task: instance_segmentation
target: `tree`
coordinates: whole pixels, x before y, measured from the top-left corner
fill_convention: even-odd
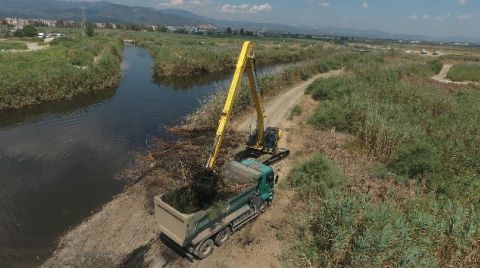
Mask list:
[[[244,29],[242,27],[240,30],[240,35],[244,35],[245,33]]]
[[[85,33],[88,37],[92,37],[94,34],[94,27],[92,23],[87,23],[85,27]]]
[[[226,29],[226,33],[229,35],[233,34],[232,33],[232,29],[233,28],[229,27]]]
[[[158,26],[158,31],[161,32],[167,32],[167,28],[164,26],[160,26],[159,28]]]
[[[28,37],[34,37],[36,36],[38,32],[36,28],[34,26],[30,25],[26,25],[25,27],[24,25],[22,32],[23,30],[23,36]]]

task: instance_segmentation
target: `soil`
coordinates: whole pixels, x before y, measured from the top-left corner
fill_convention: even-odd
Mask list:
[[[16,53],[19,52],[27,52],[40,50],[44,49],[49,48],[49,45],[41,46],[37,44],[39,43],[33,42],[26,42],[25,44],[27,47],[27,49],[23,50],[8,50],[8,52]]]
[[[183,167],[188,159],[205,160],[209,152],[205,144],[210,144],[214,133],[209,130],[196,130],[192,133],[182,128],[176,129],[185,136],[184,140],[172,145],[161,141],[157,142],[151,153],[143,157],[142,161],[148,163],[147,175],[133,176],[132,185],[106,205],[101,210],[67,233],[60,239],[58,248],[50,259],[45,263],[44,267],[69,267],[91,266],[114,267],[118,266],[137,267],[279,267],[285,264],[287,250],[294,239],[288,223],[288,218],[293,212],[292,207],[295,193],[288,185],[288,174],[293,166],[317,153],[323,153],[336,162],[342,169],[348,178],[348,186],[351,191],[369,193],[380,202],[394,189],[398,199],[405,199],[414,194],[415,183],[401,184],[389,179],[377,180],[372,178],[367,168],[375,159],[366,153],[353,136],[332,131],[318,131],[305,123],[315,107],[320,104],[303,94],[312,79],[273,99],[267,106],[267,115],[271,116],[269,124],[283,128],[285,135],[278,146],[290,149],[292,153],[289,157],[273,165],[274,170],[280,177],[279,185],[276,189],[274,201],[269,209],[252,223],[235,233],[227,243],[218,248],[205,260],[191,262],[157,233],[153,213],[153,196],[178,186],[189,175],[175,173],[179,165]],[[245,132],[252,121],[251,115],[236,123],[237,131],[231,131],[220,155],[225,156],[220,163],[230,157],[226,151],[242,146]],[[291,110],[296,103],[304,109],[301,115],[288,119]],[[323,75],[327,76],[340,73],[336,72]],[[176,154],[167,154],[173,149]],[[138,170],[139,175],[146,171]]]

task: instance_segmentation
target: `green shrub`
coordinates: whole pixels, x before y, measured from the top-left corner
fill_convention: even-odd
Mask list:
[[[291,182],[297,194],[296,198],[297,202],[309,204],[309,210],[295,210],[291,220],[297,243],[291,247],[297,258],[291,261],[299,266],[330,267],[448,267],[454,266],[463,267],[476,266],[480,260],[480,215],[472,205],[453,199],[440,198],[433,194],[420,195],[403,202],[388,200],[375,204],[368,195],[350,192],[335,164],[321,156],[316,157],[294,168],[291,174]],[[479,183],[471,181],[475,185]]]
[[[301,195],[307,194],[314,197],[326,197],[331,190],[337,190],[342,188],[345,183],[345,178],[335,164],[323,155],[316,155],[310,160],[294,168],[290,174],[290,183],[298,192]]]
[[[297,117],[295,116],[300,116],[302,114],[303,110],[303,108],[301,106],[297,105],[295,105],[292,110],[290,116],[290,118]]]
[[[438,73],[442,70],[443,66],[443,64],[440,60],[436,59],[434,60],[430,60],[432,61],[427,62],[428,67],[430,68],[433,73]]]
[[[84,38],[73,33],[67,38],[58,39],[52,42],[50,48],[28,53],[0,53],[0,110],[15,109],[48,101],[69,99],[76,95],[113,87],[120,79],[120,68],[122,45],[117,35],[99,35],[92,38]],[[97,64],[93,64],[95,56],[100,56],[100,60]]]
[[[334,128],[338,131],[343,131],[348,130],[349,125],[347,119],[347,112],[344,105],[339,102],[331,101],[326,101],[321,103],[314,111],[312,115],[309,120],[309,123],[319,129],[329,129]]]
[[[333,78],[319,79],[315,81],[307,88],[307,93],[311,94],[312,98],[316,100],[333,100],[340,99],[348,95],[352,92],[351,84],[349,84],[349,79],[342,77],[337,78]]]
[[[397,174],[406,175],[411,178],[422,176],[432,173],[437,173],[440,168],[440,157],[437,148],[430,144],[422,141],[418,141],[411,144],[406,144],[399,147],[397,152],[392,155],[389,165]]]

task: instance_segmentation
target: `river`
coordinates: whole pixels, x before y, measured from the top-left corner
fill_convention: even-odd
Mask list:
[[[182,118],[193,111],[204,99],[217,90],[225,89],[230,79],[230,74],[208,75],[196,78],[152,80],[153,62],[147,50],[138,47],[126,46],[123,53],[122,76],[119,87],[99,93],[77,97],[70,101],[56,102],[7,113],[0,114],[0,267],[21,266],[37,266],[50,256],[60,236],[80,222],[122,190],[125,182],[117,178],[117,174],[131,165],[135,154],[145,150],[149,141],[154,137],[172,138],[168,132],[167,127],[181,122]],[[260,69],[259,76],[276,71],[282,65]]]

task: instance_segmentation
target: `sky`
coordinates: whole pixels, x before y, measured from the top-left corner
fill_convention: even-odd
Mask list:
[[[108,0],[108,1],[121,4],[153,7],[158,9],[171,8],[185,9],[197,14],[219,19],[252,21],[259,22],[268,22],[299,26],[330,27],[328,26],[347,28],[377,30],[393,33],[416,34],[438,37],[449,36],[466,36],[480,38],[480,0],[328,0],[193,0]]]

